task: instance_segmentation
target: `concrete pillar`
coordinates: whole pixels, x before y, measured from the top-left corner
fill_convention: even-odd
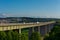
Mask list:
[[[38,32],[38,27],[34,27],[34,32]]]
[[[36,27],[34,27],[34,32],[39,32],[40,34],[40,27],[38,26]]]
[[[45,25],[45,34],[47,34],[47,25]]]
[[[21,35],[21,29],[20,27],[19,32]]]
[[[55,24],[49,24],[51,25],[51,29],[53,29],[54,25]]]
[[[51,25],[49,25],[51,24],[47,25],[47,32],[48,34],[51,30]]]
[[[54,25],[55,24],[49,24],[48,26],[48,30],[49,32],[53,29]]]
[[[32,27],[30,28],[29,29],[28,35],[29,39],[30,40],[30,35],[31,37],[32,32],[34,32],[34,29]]]
[[[51,30],[51,25],[49,23],[48,28],[48,34]]]
[[[39,32],[40,34],[40,27],[31,27],[30,29],[29,27],[29,32],[28,37],[29,35],[29,40],[30,40],[30,37],[33,32]]]
[[[21,40],[21,29],[20,27],[19,32],[20,36],[19,37],[20,39],[18,40]]]
[[[35,31],[33,26],[32,28],[32,32],[34,32]]]
[[[30,37],[33,31],[34,33],[34,27],[30,27],[32,28],[29,28],[29,35]]]
[[[49,33],[50,29],[49,30],[49,25],[47,25],[47,33]]]
[[[41,26],[40,28],[40,32],[41,36],[43,36],[47,34],[47,26]]]
[[[40,25],[38,28],[38,32],[40,33]]]
[[[38,32],[40,33],[40,25],[38,28]]]

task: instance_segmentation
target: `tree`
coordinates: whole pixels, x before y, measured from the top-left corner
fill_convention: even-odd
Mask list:
[[[28,40],[28,34],[26,33],[22,33],[21,36],[21,40]]]
[[[13,40],[19,40],[19,33],[15,31],[11,31],[12,39]]]
[[[6,33],[4,31],[0,31],[0,40],[6,40]]]
[[[12,37],[11,32],[13,31],[10,31],[6,32],[7,36],[7,40],[12,40]]]
[[[22,38],[18,37],[21,35],[17,32],[15,31],[11,31],[3,32],[5,31],[0,31],[0,40],[20,40]]]
[[[58,25],[54,27],[49,34],[49,36],[47,38],[46,36],[44,40],[60,40],[60,25],[59,27]]]
[[[38,32],[33,32],[31,35],[30,40],[41,40],[40,35]]]

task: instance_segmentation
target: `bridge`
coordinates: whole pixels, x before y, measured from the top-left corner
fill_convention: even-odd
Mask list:
[[[25,28],[29,28],[29,33],[28,31],[30,37],[31,35],[31,33],[35,31],[36,32],[38,32],[43,36],[51,31],[51,29],[55,26],[53,25],[57,22],[53,21],[50,21],[52,22],[43,22],[35,23],[37,22],[33,23],[4,23],[6,24],[2,23],[0,25],[0,31],[5,31],[10,30],[14,30],[18,29],[18,32],[21,33],[21,29]]]

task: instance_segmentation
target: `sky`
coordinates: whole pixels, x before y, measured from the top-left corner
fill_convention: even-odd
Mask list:
[[[36,17],[49,18],[60,18],[60,0],[0,0],[0,16],[2,16],[2,15],[6,17]]]

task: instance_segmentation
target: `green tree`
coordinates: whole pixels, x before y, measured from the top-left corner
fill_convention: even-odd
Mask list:
[[[40,34],[37,32],[33,32],[31,35],[30,40],[41,40]]]
[[[28,40],[28,34],[26,33],[22,33],[21,36],[21,40]]]
[[[6,32],[7,36],[7,40],[12,40],[12,38],[11,31],[7,31],[9,32]]]
[[[0,31],[0,40],[18,40],[22,39],[18,36],[21,36],[18,32],[14,31],[9,31],[3,32],[5,31]]]
[[[11,32],[12,40],[19,40],[19,36],[18,32],[14,31],[16,32],[12,31]]]
[[[49,34],[49,36],[47,38],[46,36],[44,40],[60,40],[60,25],[59,27],[58,25],[54,27]]]
[[[0,40],[6,40],[6,33],[4,31],[0,31]]]

